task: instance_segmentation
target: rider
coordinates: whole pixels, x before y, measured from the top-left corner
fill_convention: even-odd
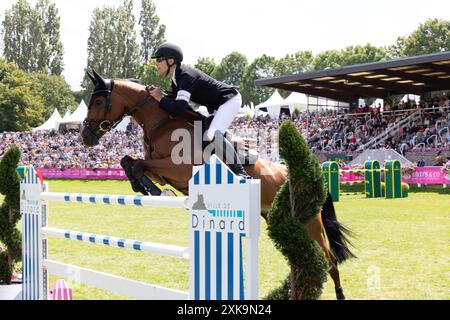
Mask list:
[[[206,134],[208,140],[213,141],[217,155],[224,157],[228,160],[233,159],[229,165],[231,170],[239,176],[246,178],[250,178],[241,164],[234,148],[228,140],[224,138],[224,132],[226,131],[241,107],[242,98],[238,90],[234,87],[218,81],[198,69],[180,64],[183,60],[183,54],[181,48],[175,44],[165,43],[157,48],[156,52],[152,55],[152,59],[156,59],[156,64],[159,74],[166,77],[170,76],[172,88],[172,96],[165,95],[159,88],[153,87],[149,89],[151,96],[160,102],[160,107],[173,116],[178,116],[185,112],[189,107],[189,102],[192,101],[200,105],[206,106],[210,114],[216,113]]]

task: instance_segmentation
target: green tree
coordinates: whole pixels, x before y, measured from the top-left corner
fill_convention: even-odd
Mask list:
[[[423,23],[409,36],[405,40],[405,46],[402,55],[405,56],[411,56],[449,51],[450,51],[450,21],[437,19],[430,19]]]
[[[0,132],[5,131],[26,131],[41,124],[43,119],[42,115],[44,109],[41,97],[34,95],[30,89],[31,81],[26,73],[21,70],[14,64],[7,64],[0,62]]]
[[[89,71],[93,69],[108,78],[132,78],[137,76],[137,69],[139,56],[135,30],[134,31],[135,19],[132,13],[133,4],[131,0],[124,0],[123,4],[117,9],[110,7],[96,8],[93,12],[89,29],[87,66],[85,71]],[[86,96],[91,94],[93,87],[91,81],[85,73],[81,86],[86,90]]]
[[[0,162],[0,194],[4,195],[4,199],[3,203],[0,207],[0,242],[5,246],[5,250],[0,253],[0,282],[10,284],[16,262],[21,262],[22,253],[21,234],[17,227],[17,223],[20,219],[20,192],[19,188],[20,182],[19,176],[16,170],[20,157],[20,152],[18,146],[12,146],[4,155]]]
[[[395,43],[395,44],[392,45],[387,47],[387,58],[390,59],[397,59],[403,56],[404,55],[405,45],[405,37],[398,37]]]
[[[310,71],[312,67],[313,55],[311,51],[301,51],[294,54],[289,54],[282,58],[277,61],[276,66],[276,72],[278,76],[287,75],[304,72]]]
[[[142,65],[146,65],[149,61],[152,55],[156,48],[165,42],[165,33],[166,27],[164,24],[160,24],[160,19],[156,13],[156,8],[152,0],[141,0],[141,9],[139,21],[140,29],[140,33],[142,40],[140,47],[140,56]]]
[[[363,45],[365,46],[360,45],[354,46],[350,46],[341,51],[342,56],[344,65],[350,65],[361,64],[365,63],[374,62],[386,59],[387,55],[386,53],[386,49],[381,47],[376,47],[370,44]]]
[[[221,62],[214,70],[212,74],[217,80],[222,81],[228,84],[238,86],[242,84],[244,76],[245,71],[248,65],[247,58],[242,54],[238,52],[232,52],[232,53],[224,57]]]
[[[214,60],[214,59],[207,57],[201,57],[199,58],[198,58],[197,62],[194,66],[194,67],[199,69],[211,76],[217,66]]]
[[[293,54],[289,54],[282,58],[277,61],[275,67],[276,76],[290,75],[293,74],[310,71],[313,58],[313,55],[311,51],[303,51]],[[291,94],[291,91],[279,90],[281,96],[286,97]]]
[[[312,62],[312,69],[315,70],[323,70],[327,68],[337,68],[343,66],[344,63],[342,55],[340,51],[336,50],[328,50],[319,53],[315,56]]]
[[[60,40],[60,19],[58,10],[55,4],[48,1],[50,0],[39,0],[36,5],[37,20],[43,22],[44,32],[45,37],[43,37],[43,41],[40,46],[40,51],[39,62],[36,71],[43,72],[53,75],[62,75],[64,65],[63,60],[64,51],[62,42]]]
[[[33,49],[30,33],[30,27],[32,19],[32,8],[26,0],[18,0],[11,8],[5,11],[4,19],[2,22],[2,27],[3,53],[6,62],[12,62],[19,66],[23,70],[30,70],[30,59]]]
[[[338,68],[343,66],[366,63],[379,61],[387,58],[387,54],[386,49],[379,47],[372,46],[370,43],[365,45],[349,46],[339,51],[337,50],[330,50],[319,53],[314,58],[312,62],[312,70],[323,70],[327,68]]]
[[[48,75],[40,73],[31,73],[29,76],[31,80],[31,90],[34,95],[41,97],[44,103],[44,108],[43,115],[44,119],[48,119],[56,107],[62,116],[66,111],[68,107],[73,111],[76,103],[74,96],[67,82],[60,76]]]
[[[241,92],[243,99],[243,104],[248,104],[252,102],[256,105],[265,100],[269,98],[272,93],[274,92],[274,88],[262,87],[256,87],[254,83],[255,79],[268,78],[276,76],[276,58],[265,55],[262,56],[255,59],[247,68],[244,74],[242,85]]]
[[[139,79],[143,84],[148,85],[153,85],[161,88],[164,90],[170,90],[171,88],[170,83],[170,79],[167,77],[163,77],[158,73],[155,60],[151,60],[144,68],[141,75],[140,75]]]
[[[115,33],[117,38],[115,39],[116,45],[116,54],[112,57],[120,57],[119,61],[116,72],[115,73],[117,77],[126,78],[136,78],[139,61],[139,47],[137,43],[135,28],[136,20],[132,12],[133,10],[133,0],[124,0],[122,5],[118,8],[117,13],[118,19],[115,21],[116,23]]]
[[[11,62],[16,64],[25,71],[30,72],[35,71],[50,74],[60,75],[63,70],[63,46],[60,40],[60,20],[56,6],[47,0],[39,0],[33,9],[26,0],[18,0],[10,9],[6,11],[2,25],[3,51],[6,62]]]

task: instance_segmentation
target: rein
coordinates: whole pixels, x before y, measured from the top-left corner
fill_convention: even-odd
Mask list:
[[[100,138],[100,133],[109,131],[113,129],[122,121],[124,117],[131,116],[135,113],[141,108],[150,100],[151,96],[148,94],[134,106],[124,113],[124,115],[118,120],[112,122],[106,119],[107,114],[111,111],[111,96],[114,85],[114,80],[105,80],[106,89],[98,90],[94,91],[91,97],[90,101],[89,106],[91,106],[94,99],[99,96],[106,97],[104,119],[101,123],[93,119],[84,119],[83,125],[87,128],[98,138]],[[153,147],[152,140],[156,133],[158,129],[168,122],[173,118],[169,115],[168,117],[162,119],[151,128],[150,136],[146,135],[144,128],[145,124],[143,123],[140,124],[144,131],[144,140],[148,148],[150,158],[152,153],[154,149]],[[93,125],[97,128],[95,130]]]

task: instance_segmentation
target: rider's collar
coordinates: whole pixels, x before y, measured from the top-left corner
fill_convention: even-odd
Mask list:
[[[177,66],[176,65],[173,73],[172,80],[171,78],[172,82],[176,85],[174,86],[177,86],[176,79]]]

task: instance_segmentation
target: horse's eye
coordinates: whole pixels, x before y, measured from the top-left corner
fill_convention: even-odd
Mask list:
[[[96,100],[95,103],[96,106],[99,106],[103,103],[99,100]]]

